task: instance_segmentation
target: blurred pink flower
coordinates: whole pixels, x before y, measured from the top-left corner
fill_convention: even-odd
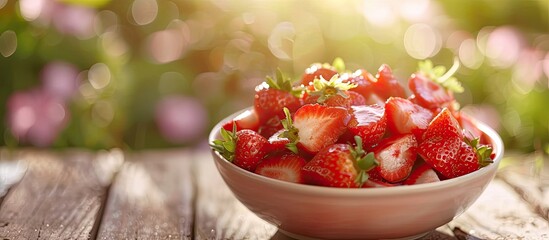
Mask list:
[[[204,132],[208,119],[206,110],[202,104],[196,99],[190,97],[180,96],[170,96],[161,100],[156,106],[155,119],[161,134],[169,141],[173,143],[182,143],[194,140],[201,136]]]
[[[19,141],[29,143],[36,146],[42,147],[51,145],[54,142],[61,130],[63,130],[68,122],[69,114],[64,103],[58,98],[53,96],[47,92],[37,89],[27,91],[14,93],[8,100],[7,106],[8,124],[13,135],[19,139]]]
[[[87,39],[93,36],[94,30],[95,9],[82,6],[62,3],[61,1],[51,0],[21,0],[19,6],[23,18],[29,21],[35,21],[40,24],[45,25],[53,24],[61,33],[73,35],[83,39]]]
[[[75,66],[71,64],[66,62],[57,61],[48,63],[42,70],[41,74],[41,78],[43,85],[44,90],[51,95],[59,97],[62,100],[66,100],[71,97],[75,94],[77,90],[79,85],[78,80],[78,76],[79,72]]]

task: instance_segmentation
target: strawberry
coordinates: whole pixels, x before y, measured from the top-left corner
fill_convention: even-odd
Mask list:
[[[368,104],[366,100],[362,95],[357,92],[353,91],[350,91],[348,92],[350,100],[350,105],[353,106],[357,106],[366,105]]]
[[[267,138],[271,136],[275,133],[284,128],[282,124],[279,116],[275,116],[273,117],[272,117],[267,121],[261,124],[257,130],[259,134]]]
[[[230,132],[221,127],[221,133],[222,139],[215,140],[212,145],[212,148],[217,151],[227,160],[239,167],[249,171],[254,171],[261,159],[266,155],[269,143],[265,138],[254,131],[247,129],[236,131],[236,124],[235,124],[232,132]]]
[[[386,63],[380,66],[376,75],[377,81],[374,83],[377,95],[383,99],[387,99],[391,97],[396,97],[405,98],[406,94],[404,88],[400,83],[394,76],[391,69]]]
[[[367,172],[376,166],[376,163],[372,153],[367,154],[361,147],[360,138],[356,137],[358,147],[354,148],[351,144],[334,144],[326,147],[316,154],[302,169],[306,183],[315,185],[346,188],[355,188],[360,187],[368,180],[368,176]]]
[[[451,69],[447,72],[443,66],[438,66],[434,67],[431,61],[420,62],[419,67],[419,71],[411,75],[408,84],[410,89],[413,93],[418,104],[426,108],[437,110],[446,107],[450,108],[455,102],[453,95],[453,92],[463,92],[463,89],[458,81],[454,77],[450,77],[457,71],[460,62],[456,60]]]
[[[379,166],[377,166],[367,172],[369,176],[367,181],[361,186],[364,188],[377,188],[388,187],[397,186],[400,184],[391,183],[387,182],[381,175]]]
[[[259,127],[259,120],[257,115],[255,111],[247,110],[237,116],[233,119],[226,123],[222,126],[225,130],[230,131],[232,130],[233,124],[236,124],[237,130],[249,129],[251,130],[258,131]]]
[[[289,182],[300,183],[304,183],[304,180],[301,168],[306,164],[306,160],[302,157],[294,153],[290,152],[281,152],[276,154],[270,155],[264,159],[260,162],[254,172],[263,176]]]
[[[492,159],[492,148],[487,145],[480,145],[478,138],[471,140],[465,137],[463,142],[462,140],[458,156],[456,159],[457,164],[454,164],[451,173],[442,174],[447,177],[451,178],[464,175],[470,173],[488,165],[493,162]]]
[[[458,123],[449,110],[445,108],[432,120],[424,134],[423,142],[418,146],[418,154],[433,168],[447,178],[453,178],[476,170],[480,167],[485,166],[491,162],[491,148],[487,146],[479,146],[478,139],[472,140],[464,138]]]
[[[297,110],[294,115],[292,120],[289,110],[285,110],[286,114],[286,119],[282,121],[286,130],[282,136],[290,139],[291,143],[287,145],[290,150],[297,152],[298,148],[305,151],[307,153],[314,154],[326,147],[336,142],[341,135],[346,131],[350,116],[346,109],[339,107],[333,107],[316,104],[306,104]]]
[[[286,150],[286,145],[290,143],[290,140],[287,138],[280,136],[284,133],[285,129],[282,129],[272,134],[272,136],[268,138],[269,144],[268,152],[270,152],[281,151]]]
[[[395,97],[390,97],[385,104],[385,110],[387,117],[387,128],[394,134],[399,134],[414,133],[420,141],[421,136],[429,124],[433,116],[432,112],[418,105],[417,105],[406,99]]]
[[[351,107],[352,111],[351,118],[348,124],[348,131],[353,135],[359,136],[362,140],[363,148],[368,149],[370,148],[381,140],[385,133],[387,124],[387,121],[384,108],[378,105],[371,105],[353,106]]]
[[[322,78],[326,79],[330,79],[334,76],[339,72],[343,72],[345,67],[343,62],[340,58],[336,58],[332,64],[323,64],[317,63],[313,64],[308,68],[305,71],[304,75],[302,76],[301,83],[302,85],[307,86],[311,83],[316,79]]]
[[[260,124],[263,124],[269,121],[274,121],[271,119],[277,116],[279,120],[284,118],[283,108],[286,107],[292,112],[298,109],[302,104],[300,98],[302,91],[301,89],[292,87],[291,81],[283,75],[279,69],[276,76],[276,81],[270,77],[267,77],[265,82],[255,88],[254,109],[258,116]]]
[[[412,185],[426,183],[436,182],[440,181],[440,179],[437,174],[428,164],[423,163],[414,169],[410,175],[403,183],[405,185]]]
[[[416,160],[417,152],[417,142],[413,134],[408,134],[404,135],[398,135],[383,139],[373,151],[376,159],[379,163],[379,172],[382,178],[389,182],[393,183],[402,181],[408,177]]]
[[[314,80],[311,85],[307,86],[307,94],[304,94],[304,103],[309,104],[317,103],[322,104],[329,106],[337,106],[341,107],[348,108],[353,104],[353,99],[351,98],[348,90],[353,88],[357,86],[347,83],[343,83],[341,79],[335,74],[330,80],[326,80],[321,77]]]
[[[385,103],[385,99],[381,99],[375,91],[375,87],[374,85],[377,81],[369,72],[363,69],[360,69],[351,74],[343,74],[341,77],[343,82],[355,85],[357,87],[350,89],[350,91],[358,93],[363,96],[367,104],[377,104],[381,105]]]
[[[459,124],[463,130],[463,135],[470,139],[480,138],[480,142],[482,143],[486,143],[487,138],[484,134],[480,129],[478,129],[477,125],[473,119],[467,115],[462,113],[463,112],[457,112],[457,114],[456,118],[459,123]]]

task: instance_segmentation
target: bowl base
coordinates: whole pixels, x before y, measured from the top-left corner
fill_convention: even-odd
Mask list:
[[[296,234],[282,230],[283,229],[278,229],[281,233],[293,239],[302,240],[320,240],[323,238],[317,238]],[[428,232],[421,233],[416,235],[399,238],[381,238],[381,240],[411,240],[418,239],[425,236],[432,231],[428,231]]]

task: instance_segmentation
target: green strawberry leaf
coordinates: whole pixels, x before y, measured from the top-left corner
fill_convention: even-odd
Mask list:
[[[298,152],[297,143],[299,140],[298,129],[294,127],[289,109],[285,107],[283,110],[285,115],[285,120],[284,118],[281,122],[285,131],[284,131],[278,136],[289,139],[289,143],[285,145],[287,149],[297,154]]]
[[[332,66],[337,72],[341,73],[345,71],[345,64],[342,58],[336,57],[338,58],[335,58],[332,64]]]
[[[464,91],[464,89],[459,81],[454,77],[452,77],[457,71],[459,67],[459,61],[456,57],[452,66],[447,72],[445,66],[433,66],[433,63],[429,60],[422,61],[418,63],[418,67],[419,71],[427,77],[443,87],[448,90],[453,92],[460,93]]]
[[[304,91],[304,87],[302,86],[293,86],[293,81],[288,77],[278,68],[275,74],[275,76],[276,80],[269,76],[266,77],[266,82],[269,87],[270,88],[277,89],[283,91],[288,92],[297,97],[301,97]]]
[[[349,95],[345,92],[351,89],[356,87],[358,85],[345,82],[336,74],[329,80],[325,80],[322,76],[314,79],[313,84],[314,90],[309,91],[308,94],[315,96],[319,96],[317,103],[323,103],[331,97],[338,95],[348,99]]]
[[[221,137],[223,139],[218,139],[214,140],[212,144],[210,145],[213,149],[221,154],[224,158],[230,162],[232,162],[234,159],[235,150],[237,137],[236,136],[236,123],[233,123],[233,129],[231,133],[223,128],[222,127],[220,131]]]

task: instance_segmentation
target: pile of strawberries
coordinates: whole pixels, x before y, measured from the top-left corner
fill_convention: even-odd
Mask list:
[[[220,138],[210,145],[227,160],[250,172],[285,181],[315,185],[350,188],[365,187],[383,187],[433,182],[457,177],[474,171],[491,163],[494,156],[485,136],[466,115],[461,114],[453,93],[464,91],[458,81],[452,76],[458,67],[457,63],[448,71],[442,66],[434,67],[430,61],[420,62],[418,71],[408,78],[409,95],[404,87],[394,76],[388,65],[382,65],[375,76],[362,69],[352,72],[345,71],[343,61],[336,59],[333,64],[314,64],[305,70],[300,83],[294,84],[279,70],[274,78],[269,77],[255,89],[253,110],[246,111],[223,125]]]

